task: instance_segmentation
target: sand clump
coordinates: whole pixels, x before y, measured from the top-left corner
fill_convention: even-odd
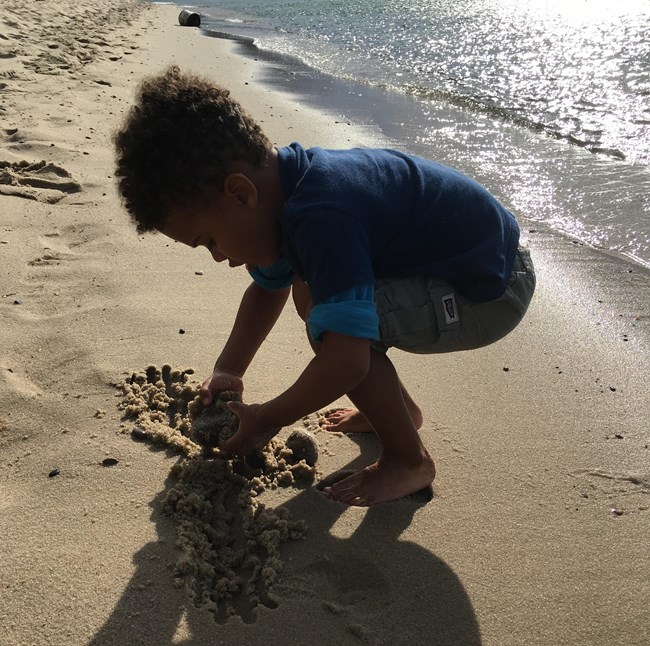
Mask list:
[[[279,547],[287,541],[305,538],[305,521],[291,519],[286,509],[268,507],[259,499],[265,490],[279,487],[310,485],[315,477],[316,442],[304,431],[294,431],[285,441],[275,438],[262,450],[241,459],[226,459],[220,456],[219,446],[236,432],[238,420],[227,408],[227,401],[241,400],[240,394],[232,391],[221,393],[210,406],[205,407],[198,398],[199,384],[192,380],[193,370],[174,370],[166,364],[161,370],[152,365],[143,372],[133,373],[120,385],[121,399],[119,406],[125,417],[124,432],[131,432],[134,439],[157,444],[181,454],[182,458],[171,468],[171,483],[164,497],[162,508],[172,519],[176,527],[179,556],[173,573],[176,585],[185,587],[197,605],[213,612],[216,620],[222,623],[235,614],[252,622],[255,608],[261,604],[271,608],[277,605],[269,592],[284,568]]]

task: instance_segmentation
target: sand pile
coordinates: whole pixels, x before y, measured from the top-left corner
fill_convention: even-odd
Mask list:
[[[236,614],[252,622],[254,609],[259,603],[271,607],[276,605],[270,594],[271,587],[277,581],[283,565],[279,547],[286,541],[305,538],[306,525],[303,521],[290,519],[287,510],[269,508],[259,499],[265,490],[281,486],[304,486],[314,481],[317,448],[313,437],[303,431],[293,431],[286,440],[274,439],[261,451],[242,459],[227,459],[220,457],[219,446],[236,432],[238,420],[227,408],[227,402],[241,397],[237,392],[222,392],[209,407],[204,407],[198,398],[199,384],[191,379],[193,370],[173,370],[166,364],[161,371],[152,365],[143,372],[131,374],[120,386],[123,396],[119,406],[126,421],[124,428],[134,439],[159,444],[180,453],[183,457],[171,470],[172,483],[164,500],[163,510],[171,516],[177,528],[177,545],[181,552],[174,570],[175,584],[186,587],[196,605],[211,610],[219,623]]]

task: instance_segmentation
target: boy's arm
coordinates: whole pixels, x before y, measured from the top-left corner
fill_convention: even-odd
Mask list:
[[[333,332],[324,333],[320,349],[294,384],[274,399],[261,405],[263,418],[269,426],[280,427],[289,425],[308,414],[325,406],[351,390],[365,378],[368,372],[370,361],[370,341]]]
[[[272,291],[263,288],[252,282],[243,295],[233,327],[228,339],[215,364],[212,375],[202,385],[199,394],[204,404],[208,405],[219,391],[230,389],[243,391],[242,378],[260,346],[276,322],[288,298],[290,288]]]
[[[238,402],[230,402],[229,407],[240,419],[239,431],[223,446],[224,452],[236,454],[245,454],[262,446],[282,427],[289,425],[304,416],[329,404],[358,385],[366,377],[370,363],[370,341],[330,332],[324,334],[320,350],[307,366],[295,383],[281,395],[263,404],[246,405]]]

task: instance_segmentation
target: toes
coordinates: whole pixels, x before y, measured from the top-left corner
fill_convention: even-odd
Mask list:
[[[353,484],[343,487],[339,486],[343,483],[336,483],[338,484],[322,488],[323,491],[330,499],[348,504],[353,504],[352,501],[360,497],[358,492]]]
[[[357,482],[353,475],[335,484],[328,488],[333,496],[339,497],[355,490],[357,486]]]
[[[366,493],[360,493],[352,491],[343,496],[336,499],[338,501],[345,504],[352,506],[366,507],[371,505],[373,503],[374,497],[369,495]]]
[[[372,498],[367,492],[363,490],[361,479],[357,474],[344,480],[330,487],[325,488],[326,494],[332,499],[342,503],[354,506],[367,506],[370,502]]]
[[[350,476],[355,475],[356,471],[351,469],[343,469],[341,470],[330,474],[322,479],[316,486],[319,490],[323,491],[333,486],[337,483],[349,477]]]
[[[351,413],[354,409],[340,408],[326,411],[323,415],[323,418],[320,423],[322,424],[330,422],[339,422]]]
[[[361,498],[356,491],[349,491],[347,492],[341,492],[332,496],[333,499],[341,503],[350,505],[359,506]]]
[[[335,424],[339,422],[341,420],[330,417],[326,417],[326,418],[319,422],[319,425],[324,428],[326,428]]]

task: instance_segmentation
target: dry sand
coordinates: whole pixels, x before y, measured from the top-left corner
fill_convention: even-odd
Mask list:
[[[272,476],[254,496],[269,511],[271,550],[254,544],[256,556],[234,580],[220,556],[202,561],[225,575],[199,571],[179,528],[232,529],[232,496],[216,486],[215,463],[133,440],[118,386],[147,365],[193,366],[199,379],[207,374],[230,329],[239,298],[248,281],[245,272],[215,265],[207,255],[156,236],[137,238],[121,209],[113,186],[110,135],[119,122],[139,79],[173,61],[222,81],[255,114],[275,143],[336,146],[382,143],[379,132],[342,123],[340,115],[321,113],[260,83],[262,64],[235,54],[231,42],[205,38],[196,30],[177,26],[178,9],[126,0],[18,0],[3,5],[0,21],[0,415],[0,645],[381,644],[633,646],[650,643],[647,601],[650,590],[649,307],[650,276],[633,265],[537,230],[528,235],[538,269],[538,293],[527,318],[511,336],[489,348],[457,356],[430,357],[391,355],[425,413],[424,442],[436,457],[439,473],[432,502],[401,501],[368,509],[349,508],[326,499],[312,486],[273,486]],[[299,318],[289,308],[247,374],[245,401],[264,401],[294,381],[311,354]],[[320,434],[318,469],[323,474],[369,462],[379,449],[373,438]],[[215,589],[234,594],[233,617],[215,607]],[[231,511],[205,518],[205,491],[210,502],[227,500]],[[177,501],[194,514],[179,520]],[[233,580],[245,581],[244,588],[230,589]],[[283,540],[304,531],[304,540]]]

